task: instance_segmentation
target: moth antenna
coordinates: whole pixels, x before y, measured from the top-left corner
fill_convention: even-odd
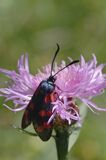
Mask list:
[[[52,76],[52,78],[56,76],[54,75],[56,75],[63,70],[71,65],[79,62],[79,60],[74,60],[76,61],[73,61],[68,64],[57,72]]]
[[[52,77],[52,74],[54,62],[58,53],[60,49],[60,47],[58,43],[55,45],[57,45],[57,49],[54,55],[51,66],[51,72],[50,77]]]

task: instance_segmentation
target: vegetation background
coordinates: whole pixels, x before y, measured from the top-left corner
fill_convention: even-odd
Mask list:
[[[51,62],[52,57],[56,49],[56,43],[60,43],[61,49],[60,53],[58,56],[57,61],[59,62],[63,59],[67,59],[68,55],[74,59],[78,59],[82,53],[87,60],[91,58],[94,52],[100,64],[106,62],[106,1],[104,0],[59,0],[0,0],[0,67],[15,70],[17,69],[17,61],[21,54],[28,52],[29,56],[30,66],[31,72],[35,74],[38,68],[46,64]],[[21,121],[22,113],[14,114],[2,107],[3,100],[4,99],[0,98],[0,160],[35,160],[33,159],[42,160],[56,159],[55,145],[52,139],[46,143],[41,142],[38,138],[25,135],[19,132],[12,127],[13,124],[20,125]],[[100,113],[100,115],[95,115],[88,110],[88,114],[77,143],[74,146],[71,152],[71,160],[106,160],[106,113]],[[106,94],[105,94],[94,100],[99,105],[97,106],[106,107]],[[5,78],[1,74],[1,84]]]

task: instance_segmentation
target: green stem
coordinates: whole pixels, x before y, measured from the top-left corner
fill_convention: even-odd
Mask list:
[[[68,147],[69,135],[67,131],[64,131],[62,132],[58,130],[57,132],[56,130],[56,135],[55,139],[57,150],[57,152],[58,160],[68,160],[67,153],[68,155]]]

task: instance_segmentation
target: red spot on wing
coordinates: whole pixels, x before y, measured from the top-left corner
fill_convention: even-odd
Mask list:
[[[44,117],[46,116],[46,111],[45,110],[41,110],[39,113],[39,116]]]
[[[58,97],[58,94],[55,92],[54,92],[46,96],[45,97],[45,103],[48,103],[56,101]]]
[[[47,110],[46,115],[50,117],[52,115],[52,111],[48,111]]]
[[[49,116],[49,118],[52,114],[52,111],[48,111],[42,110],[38,113],[40,117],[42,117]]]
[[[34,127],[37,132],[40,133],[40,132],[44,132],[45,129],[51,129],[52,127],[52,125],[47,123],[48,122],[43,122],[43,124],[36,127]]]
[[[52,127],[52,125],[47,123],[48,122],[43,122],[44,129],[48,129]]]
[[[51,95],[51,102],[55,102],[59,96],[58,95],[56,92],[53,92]]]
[[[44,126],[42,124],[41,126],[37,126],[36,129],[37,132],[43,132],[44,130]]]
[[[45,96],[45,100],[44,98],[45,103],[50,103],[51,102],[51,98],[50,95]]]

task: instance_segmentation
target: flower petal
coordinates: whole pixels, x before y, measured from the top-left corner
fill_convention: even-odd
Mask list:
[[[106,111],[106,108],[99,108],[96,104],[91,101],[87,99],[83,99],[82,101],[86,103],[86,104],[99,111]]]

